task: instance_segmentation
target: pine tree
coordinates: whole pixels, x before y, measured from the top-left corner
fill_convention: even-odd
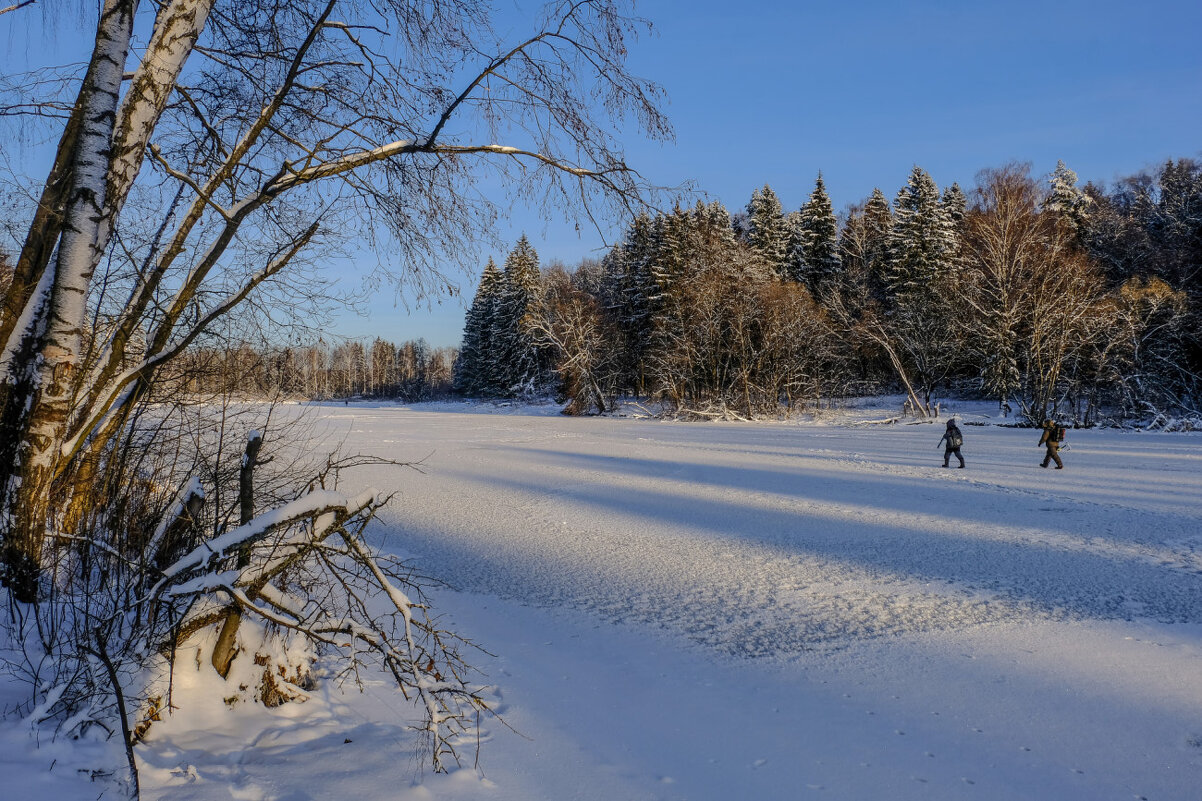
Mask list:
[[[655,235],[655,245],[650,265],[650,274],[652,294],[650,298],[653,310],[662,309],[671,299],[675,289],[687,274],[689,259],[689,241],[692,227],[688,212],[681,209],[678,204],[670,214],[656,218]]]
[[[866,267],[874,286],[882,293],[886,285],[890,262],[890,244],[894,223],[892,207],[883,192],[878,188],[874,188],[873,193],[865,204],[863,217],[865,228],[865,255]]]
[[[780,273],[781,278],[797,283],[805,283],[806,277],[806,235],[803,224],[802,210],[796,210],[788,213],[785,217],[785,222],[788,239],[786,261]]]
[[[766,183],[763,188],[754,191],[747,207],[748,223],[747,241],[753,251],[763,259],[765,263],[779,275],[784,273],[789,250],[789,233],[779,198]]]
[[[462,395],[473,397],[496,394],[498,383],[496,372],[497,359],[494,351],[492,335],[497,308],[504,284],[504,276],[490,257],[483,273],[471,306],[466,315],[462,342],[458,358],[454,366],[454,390]]]
[[[861,302],[871,298],[883,304],[889,296],[890,241],[893,223],[893,216],[890,204],[880,188],[874,188],[872,195],[858,208],[852,208],[840,237],[841,270],[849,282],[863,286]]]
[[[810,291],[817,295],[835,279],[841,268],[838,241],[838,225],[820,172],[814,189],[800,213],[801,253],[804,266],[803,279]]]
[[[506,397],[541,391],[547,381],[546,359],[535,332],[541,321],[541,281],[537,254],[524,233],[507,257],[503,274],[503,286],[491,328],[499,392]]]
[[[716,243],[720,243],[724,245],[735,245],[736,237],[732,216],[723,204],[716,200],[708,204],[702,204],[700,200],[695,207],[693,214],[703,235]]]
[[[1089,199],[1083,191],[1076,186],[1078,176],[1060,160],[1056,168],[1049,177],[1049,192],[1042,204],[1042,210],[1055,214],[1070,231],[1074,244],[1079,246],[1083,244],[1088,233],[1088,211]]]
[[[642,366],[650,336],[652,309],[655,297],[658,293],[652,274],[652,267],[658,247],[660,224],[644,211],[633,220],[622,242],[612,250],[607,259],[607,271],[611,277],[607,311],[616,322],[621,335],[621,357],[619,361],[619,385],[622,390],[638,393],[642,391]]]
[[[963,225],[966,215],[967,199],[959,184],[955,182],[943,192],[942,202],[952,226],[958,231]]]
[[[950,270],[956,250],[956,239],[952,222],[939,194],[938,188],[930,175],[919,167],[915,166],[905,187],[900,190],[895,200],[895,216],[890,238],[890,250],[891,262],[889,274],[891,288],[896,296],[922,292]]]
[[[950,224],[951,240],[951,269],[959,269],[962,255],[967,205],[967,198],[958,183],[954,183],[943,192],[941,204]]]

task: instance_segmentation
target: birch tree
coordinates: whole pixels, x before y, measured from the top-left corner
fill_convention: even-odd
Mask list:
[[[1075,231],[1051,213],[1039,211],[1044,198],[1027,165],[1013,164],[979,173],[973,205],[966,218],[966,286],[962,296],[973,312],[965,316],[984,388],[1006,409],[1014,399],[1024,419],[1036,425],[1057,409],[1066,382],[1065,369],[1076,353],[1089,348],[1097,332],[1102,284],[1096,269],[1075,250]]]
[[[594,214],[635,203],[645,185],[623,160],[616,131],[633,123],[655,138],[669,135],[656,87],[625,72],[627,43],[645,26],[615,0],[580,0],[550,4],[533,33],[507,45],[494,33],[491,7],[475,0],[387,0],[369,4],[323,0],[284,3],[267,0],[104,0],[99,7],[94,43],[61,125],[57,151],[20,250],[0,320],[0,524],[5,582],[19,601],[37,600],[59,518],[49,499],[78,495],[139,404],[152,394],[163,368],[247,299],[274,291],[286,300],[297,282],[287,276],[317,247],[343,233],[387,248],[403,279],[423,292],[443,283],[437,272],[421,269],[461,247],[491,219],[495,207],[479,190],[483,177],[499,178],[515,195]],[[102,336],[88,321],[101,306],[115,311]],[[123,214],[134,196],[158,210],[155,216]],[[129,344],[142,335],[146,343],[141,359],[126,365]]]

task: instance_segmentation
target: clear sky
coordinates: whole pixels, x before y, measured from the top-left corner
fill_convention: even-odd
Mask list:
[[[1107,182],[1170,158],[1202,156],[1202,3],[1197,0],[1153,0],[1137,3],[1108,0],[968,2],[817,2],[701,0],[640,2],[638,11],[654,23],[655,34],[638,42],[631,55],[634,71],[665,86],[677,139],[664,147],[631,139],[628,161],[657,183],[674,186],[686,180],[733,210],[744,207],[754,188],[770,183],[788,210],[803,204],[820,169],[837,210],[866,197],[876,185],[892,198],[915,163],[927,169],[942,187],[956,181],[968,190],[978,170],[1015,160],[1031,162],[1036,174],[1048,174],[1061,158],[1086,181]],[[428,314],[393,309],[389,303],[377,304],[370,321],[348,321],[347,330],[397,330],[402,337],[425,335],[434,345],[455,343],[462,324],[462,309],[453,301]],[[515,208],[509,221],[509,242],[526,230],[544,261],[598,255],[603,240],[588,228],[551,227]],[[462,281],[469,301],[478,273]],[[620,235],[620,223],[608,235]]]
[[[631,138],[627,160],[657,184],[676,185],[686,181],[735,210],[744,206],[754,188],[770,183],[788,210],[801,206],[821,169],[836,210],[866,197],[876,185],[892,198],[915,163],[928,170],[941,187],[956,181],[968,190],[978,170],[1015,160],[1031,162],[1036,175],[1049,173],[1061,158],[1085,180],[1106,182],[1170,158],[1202,156],[1202,3],[1198,0],[1092,1],[920,2],[755,2],[646,0],[637,10],[652,21],[656,33],[637,42],[630,57],[634,71],[663,85],[678,139],[662,147]],[[435,345],[456,344],[462,325],[462,301],[453,298],[430,310],[407,311],[384,290],[364,318],[345,316],[337,326],[343,334],[403,340],[423,336]],[[512,242],[524,230],[545,261],[599,255],[604,239],[589,228],[547,224],[516,207],[502,221],[501,238]],[[460,286],[469,301],[482,265],[468,265]],[[0,29],[0,70],[13,68],[3,50],[15,41]],[[616,220],[607,237],[619,236],[624,224]]]

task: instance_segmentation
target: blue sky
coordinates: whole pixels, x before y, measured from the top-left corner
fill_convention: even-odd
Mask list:
[[[633,70],[664,85],[677,139],[664,147],[630,139],[629,162],[659,184],[676,185],[686,180],[733,210],[744,206],[755,188],[769,182],[789,210],[802,205],[820,169],[837,210],[866,197],[878,185],[892,198],[915,163],[925,167],[942,187],[956,181],[968,190],[978,170],[1015,160],[1031,162],[1035,174],[1048,174],[1061,158],[1085,180],[1108,182],[1169,158],[1202,156],[1202,2],[882,2],[674,2],[655,0],[639,4],[640,13],[654,22],[655,34],[638,42],[632,53]],[[516,208],[505,224],[508,242],[527,231],[544,261],[598,255],[603,239],[587,229],[548,225]],[[404,337],[422,335],[437,345],[456,342],[463,313],[454,301],[431,312],[407,314],[378,303],[370,321],[348,321],[347,330],[373,331],[394,327]],[[463,292],[470,301],[475,275],[463,280]]]
[[[745,205],[753,189],[769,182],[789,210],[804,202],[820,169],[837,210],[865,197],[878,185],[892,198],[914,163],[926,168],[942,187],[956,180],[967,190],[978,170],[1015,160],[1031,162],[1037,175],[1049,173],[1061,158],[1085,180],[1106,182],[1169,158],[1202,156],[1202,2],[1187,0],[1064,2],[758,2],[648,0],[637,7],[656,29],[632,48],[633,70],[664,85],[677,140],[662,146],[630,138],[629,162],[657,184],[676,185],[686,181],[735,210]],[[436,345],[457,343],[464,315],[458,298],[408,312],[384,289],[364,317],[343,316],[337,327],[342,334],[403,340],[423,336]],[[604,239],[589,228],[546,223],[516,207],[501,220],[500,237],[509,242],[526,231],[544,259],[574,260],[599,253]],[[0,20],[0,69],[13,69],[11,55],[28,49]],[[462,293],[470,300],[481,265],[461,278]],[[609,238],[620,235],[622,223],[614,220]]]

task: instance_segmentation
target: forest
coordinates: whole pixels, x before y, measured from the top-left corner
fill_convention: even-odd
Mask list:
[[[497,711],[476,679],[473,641],[445,628],[425,589],[434,581],[377,543],[376,516],[425,504],[383,473],[422,466],[398,448],[374,455],[325,446],[265,398],[560,397],[571,414],[601,413],[635,397],[683,419],[776,417],[830,399],[901,390],[913,415],[927,417],[950,395],[993,398],[1020,425],[1053,414],[1082,425],[1135,422],[1160,429],[1202,427],[1202,165],[1186,157],[1107,186],[1084,184],[1064,165],[1046,180],[1020,163],[982,172],[974,187],[942,189],[919,167],[891,201],[881,190],[837,217],[820,175],[804,207],[789,213],[766,185],[738,212],[665,189],[630,165],[625,143],[637,137],[658,148],[674,141],[664,89],[627,58],[653,29],[628,0],[557,0],[537,14],[474,0],[161,0],[110,0],[74,9],[24,1],[0,7],[7,41],[25,43],[24,64],[0,76],[0,116],[7,125],[0,202],[6,253],[0,255],[0,647],[5,674],[21,694],[5,707],[37,743],[112,741],[125,755],[122,789],[139,798],[138,747],[180,707],[177,665],[206,666],[208,701],[268,707],[303,701],[317,684],[383,684],[404,699],[423,765],[438,774],[474,764],[482,719]],[[339,265],[353,252],[371,252],[382,266],[378,284],[423,300],[445,293],[449,272],[497,237],[497,220],[520,202],[542,218],[629,226],[601,259],[543,268],[524,236],[502,264],[485,266],[458,350],[413,343],[325,341]],[[355,470],[387,478],[386,492],[349,481]]]
[[[631,221],[621,241],[599,259],[541,265],[535,247],[523,235],[500,266],[488,260],[465,321],[461,348],[431,346],[424,341],[346,340],[285,347],[230,343],[190,349],[179,361],[189,390],[257,397],[398,399],[409,402],[452,397],[507,399],[555,396],[570,414],[605,413],[623,398],[647,399],[671,416],[702,419],[773,416],[848,397],[901,392],[910,415],[930,416],[939,397],[989,398],[1019,424],[1037,424],[1050,415],[1079,426],[1134,423],[1195,429],[1202,414],[1202,163],[1184,157],[1106,185],[1084,183],[1062,162],[1049,177],[1037,178],[1026,163],[983,170],[967,193],[955,182],[941,192],[929,173],[916,166],[892,201],[880,190],[836,215],[821,175],[801,209],[787,213],[769,184],[755,191],[745,208],[732,213],[718,201],[678,202],[670,212],[645,210]]]
[[[392,496],[369,488],[346,489],[344,474],[355,468],[407,467],[395,457],[330,451],[258,397],[375,395],[419,398],[448,381],[453,354],[420,344],[323,343],[339,259],[359,247],[379,257],[378,285],[429,298],[448,285],[440,270],[473,249],[497,216],[496,185],[567,214],[604,219],[654,196],[654,188],[626,163],[620,140],[640,133],[655,142],[671,138],[659,86],[626,70],[627,47],[650,28],[625,1],[573,0],[529,16],[469,0],[280,3],[239,0],[105,0],[91,13],[18,3],[0,8],[6,35],[31,47],[16,71],[0,75],[0,116],[22,148],[3,151],[0,343],[0,604],[0,648],[6,672],[24,693],[11,707],[33,727],[68,741],[103,734],[124,746],[129,797],[140,795],[135,747],[175,704],[174,659],[194,647],[221,680],[220,698],[272,707],[306,697],[318,656],[335,659],[334,682],[360,682],[360,667],[387,678],[413,705],[424,763],[437,773],[452,769],[474,745],[464,735],[489,708],[470,681],[459,638],[434,623],[419,575],[369,541],[364,531]],[[257,678],[235,680],[239,657]],[[77,12],[82,30],[61,31]]]
[[[954,183],[941,192],[930,174],[916,166],[891,203],[880,188],[837,218],[820,174],[805,205],[787,214],[770,185],[755,191],[745,209],[732,214],[718,202],[679,204],[669,212],[640,214],[619,243],[600,259],[540,269],[535,249],[523,236],[500,268],[488,262],[466,320],[461,352],[455,366],[455,389],[464,395],[503,398],[557,391],[571,413],[604,413],[622,396],[658,401],[668,414],[693,418],[749,418],[786,412],[826,399],[899,391],[907,395],[906,410],[919,417],[934,414],[939,395],[993,399],[1019,423],[1036,424],[1051,415],[1080,426],[1136,420],[1155,427],[1196,426],[1202,409],[1202,164],[1184,157],[1104,186],[1079,181],[1063,162],[1044,180],[1023,163],[983,170],[967,193]]]
[[[409,340],[398,345],[378,337],[367,344],[353,339],[330,342],[323,340],[304,346],[273,347],[257,346],[247,343],[195,348],[181,356],[180,367],[184,391],[208,398],[213,393],[252,399],[280,398],[318,400],[359,398],[386,399],[414,402],[446,398],[452,395],[452,368],[459,350],[449,347],[433,347],[423,339]]]

